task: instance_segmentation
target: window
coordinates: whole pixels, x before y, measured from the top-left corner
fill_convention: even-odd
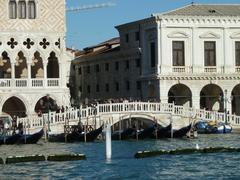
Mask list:
[[[172,42],[172,46],[173,62],[173,66],[185,66],[185,59],[184,55],[185,57],[184,48],[184,41],[174,41]]]
[[[126,81],[126,90],[128,90],[129,92],[130,88],[130,82],[128,81]]]
[[[117,82],[115,83],[116,91],[119,91],[119,83]]]
[[[205,41],[204,44],[204,51],[205,55],[204,53],[205,59],[205,66],[216,66],[216,42],[214,41]]]
[[[30,0],[28,3],[28,18],[31,19],[35,19],[36,17],[36,8],[35,1],[34,0]]]
[[[20,0],[18,3],[18,15],[19,19],[26,19],[26,2],[24,0]]]
[[[138,41],[139,41],[140,37],[139,31],[138,31],[136,32],[135,33],[135,40]]]
[[[126,60],[125,63],[125,69],[129,69],[129,60]]]
[[[80,66],[78,69],[78,74],[81,75],[82,74],[82,70]]]
[[[109,92],[109,84],[107,82],[105,85],[105,91],[108,92]]]
[[[17,8],[16,1],[14,0],[10,0],[9,3],[9,18],[12,19],[16,19],[17,17]]]
[[[117,62],[119,61],[115,62],[115,70],[117,70],[118,72],[119,68],[119,62]]]
[[[138,81],[136,83],[137,90],[141,90],[141,83],[142,82]]]
[[[153,43],[150,43],[150,53],[151,67],[155,67],[156,65],[156,56],[155,53],[156,55],[155,51],[156,53],[155,46],[155,42],[151,42]]]
[[[96,64],[95,67],[95,72],[100,72],[100,68],[99,64]]]
[[[240,66],[240,41],[236,42],[235,43],[235,60],[236,58],[235,63],[236,66]]]
[[[91,89],[90,85],[89,84],[87,87],[87,91],[90,95]]]
[[[125,34],[125,42],[128,43],[129,41],[129,34]]]
[[[99,92],[100,91],[99,84],[97,84],[96,87],[96,92]]]
[[[136,62],[136,67],[141,67],[141,62],[140,58],[139,58],[135,60]]]
[[[105,63],[105,71],[109,71],[109,63]]]
[[[87,73],[90,73],[90,66],[87,66]]]

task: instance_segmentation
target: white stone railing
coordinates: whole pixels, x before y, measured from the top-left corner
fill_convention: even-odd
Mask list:
[[[60,85],[60,79],[30,79],[30,83],[28,79],[0,79],[0,88],[11,88],[13,87],[18,88],[31,87],[35,87],[35,88],[39,87],[43,87],[47,86],[48,87],[59,87]]]
[[[103,115],[119,114],[123,113],[125,114],[130,113],[128,114],[137,113],[156,113],[178,115],[184,117],[192,117],[197,119],[214,120],[222,122],[225,122],[225,118],[225,114],[220,112],[207,111],[203,109],[201,110],[194,109],[194,108],[179,106],[169,103],[162,103],[140,102],[128,102],[126,103],[117,103],[103,104],[99,104],[95,107],[90,107],[82,108],[79,114],[79,109],[70,108],[63,112],[58,113],[52,112],[48,114],[44,114],[41,118],[36,115],[30,116],[26,118],[22,118],[18,119],[18,122],[23,122],[24,124],[28,124],[28,128],[36,128],[43,127],[44,123],[49,121],[50,125],[56,125],[60,124],[62,125],[68,121],[71,124],[76,124],[81,117],[81,122],[84,124],[89,124],[94,125],[96,117],[100,117]],[[228,114],[226,116],[227,117],[226,122],[227,122],[233,125],[240,125],[240,116]],[[98,125],[102,122],[96,122]],[[80,113],[82,115],[79,117]]]
[[[173,66],[172,68],[172,72],[175,73],[192,73],[192,67],[190,66]]]
[[[235,68],[235,72],[238,73],[240,72],[240,66],[236,66]]]
[[[217,67],[215,66],[205,66],[204,68],[204,72],[207,73],[217,73]]]

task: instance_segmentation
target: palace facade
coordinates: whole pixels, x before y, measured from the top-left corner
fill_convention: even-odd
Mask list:
[[[91,99],[124,98],[151,100],[159,100],[162,102],[173,102],[178,105],[190,106],[196,108],[205,108],[209,110],[223,111],[224,108],[233,113],[240,115],[240,13],[240,5],[203,5],[194,4],[164,13],[158,14],[153,14],[148,18],[125,24],[116,27],[120,35],[120,42],[108,41],[96,46],[85,48],[74,61],[75,93],[79,91],[82,99],[86,98]]]
[[[24,116],[48,109],[52,109],[55,106],[69,105],[69,98],[70,94],[67,85],[69,76],[71,55],[66,51],[65,44],[66,23],[65,20],[65,0],[3,0],[0,4],[0,79],[0,109],[1,113],[8,113],[12,115]]]

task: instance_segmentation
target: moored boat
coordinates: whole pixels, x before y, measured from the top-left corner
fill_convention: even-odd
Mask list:
[[[131,136],[135,131],[135,129],[133,128],[127,128],[121,131],[116,131],[112,133],[112,140],[126,140],[131,138]]]
[[[195,124],[195,127],[198,133],[201,134],[216,134],[231,133],[232,129],[232,127],[231,126],[226,124],[222,122],[211,121],[201,120],[199,121]]]
[[[44,133],[43,127],[41,130],[33,134],[28,134],[24,135],[26,134],[21,135],[20,139],[17,141],[17,144],[36,144],[42,137]]]
[[[84,131],[80,132],[76,132],[76,131],[66,135],[64,133],[58,134],[49,134],[48,139],[49,142],[84,142],[85,140],[85,136]],[[87,133],[86,134],[86,142],[92,142],[102,133],[103,127],[104,126],[102,126],[97,129],[91,131]]]

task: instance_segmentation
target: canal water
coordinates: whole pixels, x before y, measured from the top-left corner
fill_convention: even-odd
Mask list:
[[[200,147],[214,147],[223,146],[240,147],[240,134],[234,133],[222,135],[201,135],[196,139],[171,139],[159,140],[137,141],[113,141],[112,146],[113,156],[111,161],[105,161],[105,144],[102,140],[92,143],[78,143],[74,144],[56,143],[46,143],[42,141],[35,145],[0,146],[0,157],[4,158],[11,155],[53,154],[70,153],[84,153],[88,159],[84,161],[64,162],[49,162],[27,163],[0,165],[0,179],[49,179],[99,179],[120,180],[131,179],[135,180],[162,179],[235,179],[240,179],[240,153],[197,154],[189,155],[167,155],[156,157],[141,159],[135,159],[134,155],[137,151],[144,150],[174,149],[179,148],[195,148],[197,143]]]

